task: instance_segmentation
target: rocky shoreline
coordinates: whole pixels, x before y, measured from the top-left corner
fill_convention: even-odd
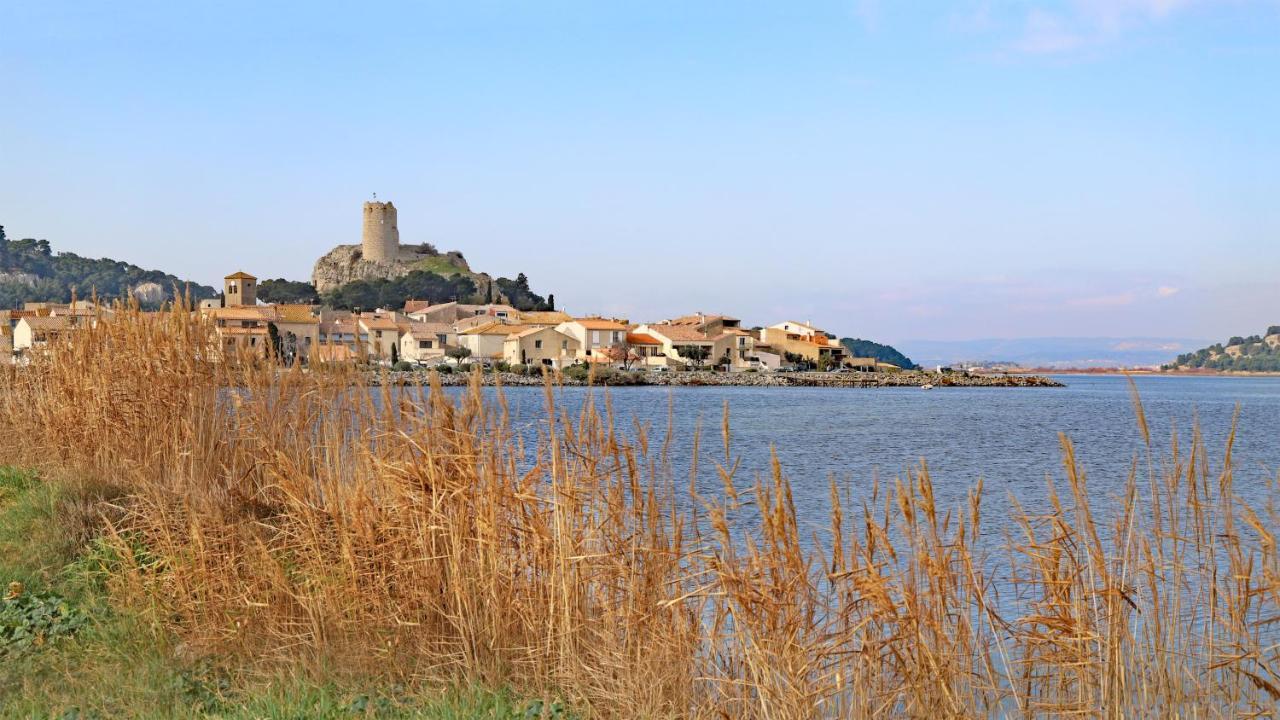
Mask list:
[[[1046,377],[1034,375],[981,375],[957,373],[942,374],[924,371],[907,371],[887,373],[858,372],[838,373],[805,372],[793,373],[730,373],[707,371],[679,372],[615,372],[596,378],[595,385],[616,387],[631,386],[676,386],[815,387],[869,388],[890,387],[923,387],[929,384],[936,388],[957,387],[1063,387],[1061,383]],[[414,386],[429,384],[432,372],[424,370],[410,371],[371,371],[367,378],[370,385]],[[542,377],[505,372],[491,372],[481,375],[483,385],[524,386],[542,386]],[[467,373],[444,373],[439,376],[443,386],[466,386],[472,376]],[[588,382],[561,374],[554,380],[564,386],[584,386]]]

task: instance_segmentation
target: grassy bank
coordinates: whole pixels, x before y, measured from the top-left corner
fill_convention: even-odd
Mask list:
[[[1276,634],[1280,612],[1280,562],[1272,529],[1280,525],[1272,482],[1260,507],[1236,497],[1230,451],[1214,463],[1198,438],[1174,439],[1164,451],[1148,436],[1112,516],[1098,517],[1069,439],[1047,505],[986,521],[980,483],[961,507],[939,507],[926,466],[852,504],[831,488],[830,543],[809,549],[782,468],[748,477],[731,451],[728,415],[716,439],[723,492],[681,503],[688,477],[675,477],[666,439],[640,427],[620,434],[604,400],[568,417],[547,392],[547,415],[536,440],[522,441],[499,404],[484,404],[479,388],[456,399],[436,386],[373,397],[352,372],[281,371],[243,356],[210,363],[211,329],[179,314],[159,318],[123,313],[22,366],[0,369],[0,463],[38,469],[40,480],[19,480],[13,515],[49,525],[56,541],[24,550],[11,572],[33,588],[48,588],[93,619],[21,661],[39,664],[5,681],[25,707],[60,709],[99,684],[140,699],[134,710],[166,703],[193,670],[240,712],[256,702],[282,702],[278,716],[319,714],[295,703],[350,703],[353,693],[429,696],[458,687],[508,687],[521,697],[564,697],[580,716],[605,718],[1020,717],[1237,717],[1270,713],[1280,698]],[[68,697],[58,684],[73,674],[90,680]],[[1004,549],[983,551],[982,535],[1006,537]],[[138,652],[114,650],[111,633]]]
[[[118,498],[117,489],[101,485],[37,477],[33,472],[0,466],[0,575],[4,591],[0,606],[0,718],[434,718],[438,719],[571,717],[556,701],[518,700],[508,693],[477,690],[422,692],[395,685],[336,683],[315,674],[305,677],[279,672],[262,674],[244,666],[238,658],[188,657],[180,640],[142,608],[112,596],[111,588],[122,569],[121,559],[106,539],[108,519],[102,515]]]

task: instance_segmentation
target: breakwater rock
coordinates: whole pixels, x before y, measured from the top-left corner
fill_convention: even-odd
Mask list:
[[[1061,383],[1046,377],[1031,375],[984,375],[911,371],[884,373],[862,372],[825,373],[817,372],[779,373],[731,373],[707,371],[677,372],[611,371],[597,373],[594,384],[605,386],[686,386],[818,387],[876,388],[881,387],[922,387],[929,385],[936,388],[957,387],[1062,387]],[[367,376],[370,385],[424,385],[429,383],[432,370],[374,371]],[[524,386],[542,386],[543,377],[506,372],[489,372],[481,375],[481,383],[485,385]],[[466,386],[471,380],[470,373],[440,373],[441,384],[447,386]],[[588,381],[558,372],[552,381],[565,386],[584,386]]]

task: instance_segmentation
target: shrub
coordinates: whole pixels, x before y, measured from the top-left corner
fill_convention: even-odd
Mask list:
[[[414,370],[414,365],[407,361],[401,360],[393,364],[392,369],[399,372],[406,372]]]

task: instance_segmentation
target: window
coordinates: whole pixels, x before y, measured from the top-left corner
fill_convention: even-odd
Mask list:
[[[432,346],[432,341],[428,340],[423,340],[418,343],[419,349],[430,349]]]
[[[600,331],[592,331],[592,345],[596,345],[600,344]]]
[[[568,345],[567,340],[562,340],[561,347],[562,350],[568,350]]]
[[[375,336],[378,340],[382,338],[382,332],[381,330],[377,330],[376,332],[375,330]]]
[[[539,339],[540,340],[535,340],[534,344],[534,348],[537,349],[542,349],[543,343],[543,341]]]
[[[612,342],[616,343],[620,342],[620,333],[617,331],[612,331]]]

